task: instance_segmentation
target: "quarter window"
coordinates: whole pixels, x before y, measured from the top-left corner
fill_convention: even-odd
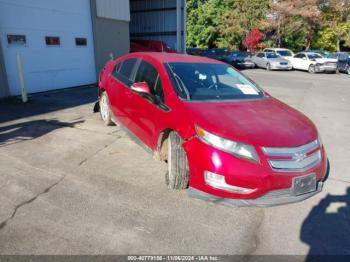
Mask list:
[[[121,63],[120,63],[116,65],[113,71],[113,77],[114,75],[117,79],[118,77],[119,72],[121,65]]]
[[[137,59],[127,59],[129,60],[125,60],[119,67],[119,64],[116,68],[117,71],[118,69],[117,75],[117,79],[124,83],[126,85],[130,87],[132,85],[133,81],[133,73],[135,65],[136,65]]]

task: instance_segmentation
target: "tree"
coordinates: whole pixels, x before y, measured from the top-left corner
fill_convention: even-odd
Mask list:
[[[221,37],[219,40],[219,45],[235,49],[239,49],[242,45],[242,41],[252,29],[259,28],[261,20],[265,18],[267,14],[268,10],[268,0],[223,0],[226,4],[227,9],[224,15],[222,23],[220,29]]]
[[[281,42],[284,47],[287,47],[295,51],[301,51],[305,49],[306,27],[306,26],[303,19],[299,16],[293,16],[286,18],[286,21],[281,30]]]
[[[340,45],[342,41],[345,42],[345,45],[350,46],[350,0],[328,0],[323,2],[321,6],[322,14],[322,22],[323,26],[321,30],[319,31],[317,40],[315,44],[317,46],[323,47],[332,51],[340,51]]]
[[[314,35],[315,31],[318,27],[320,22],[320,15],[319,0],[270,0],[270,7],[271,13],[269,18],[264,24],[267,25],[267,28],[274,30],[276,35],[276,41],[278,46],[282,45],[283,40],[282,36],[286,36],[287,31],[294,33],[299,32],[301,28],[304,32],[304,46],[308,49],[310,48]],[[294,28],[299,30],[290,30]]]
[[[259,43],[263,40],[265,35],[259,30],[257,29],[253,29],[246,37],[243,41],[243,44],[249,51],[254,52],[255,52]]]
[[[227,9],[224,1],[218,0],[187,0],[187,46],[191,47],[210,48],[216,47],[218,44],[218,39],[220,36],[219,28],[222,23],[222,18],[225,11]]]

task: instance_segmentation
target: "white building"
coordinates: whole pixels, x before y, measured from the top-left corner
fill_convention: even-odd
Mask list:
[[[185,0],[45,0],[0,0],[0,98],[20,94],[19,74],[15,57],[20,56],[23,65],[25,84],[28,93],[32,93],[91,84],[95,83],[97,74],[113,53],[114,58],[129,52],[130,38],[153,39],[161,40],[180,52],[185,50]]]

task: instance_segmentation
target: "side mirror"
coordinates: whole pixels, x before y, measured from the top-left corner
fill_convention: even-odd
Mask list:
[[[135,92],[135,93],[144,94],[151,94],[151,92],[149,86],[146,82],[138,82],[131,85],[131,90]]]

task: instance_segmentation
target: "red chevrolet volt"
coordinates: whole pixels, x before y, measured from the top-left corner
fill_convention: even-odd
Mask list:
[[[258,85],[225,63],[207,58],[178,54],[156,53],[132,53],[107,63],[99,77],[99,103],[95,106],[106,125],[118,124],[123,127],[159,160],[168,162],[168,170],[166,177],[167,186],[172,189],[188,189],[190,196],[231,205],[246,206],[269,206],[297,202],[308,198],[320,192],[329,170],[326,154],[316,127],[306,116],[264,92]]]

